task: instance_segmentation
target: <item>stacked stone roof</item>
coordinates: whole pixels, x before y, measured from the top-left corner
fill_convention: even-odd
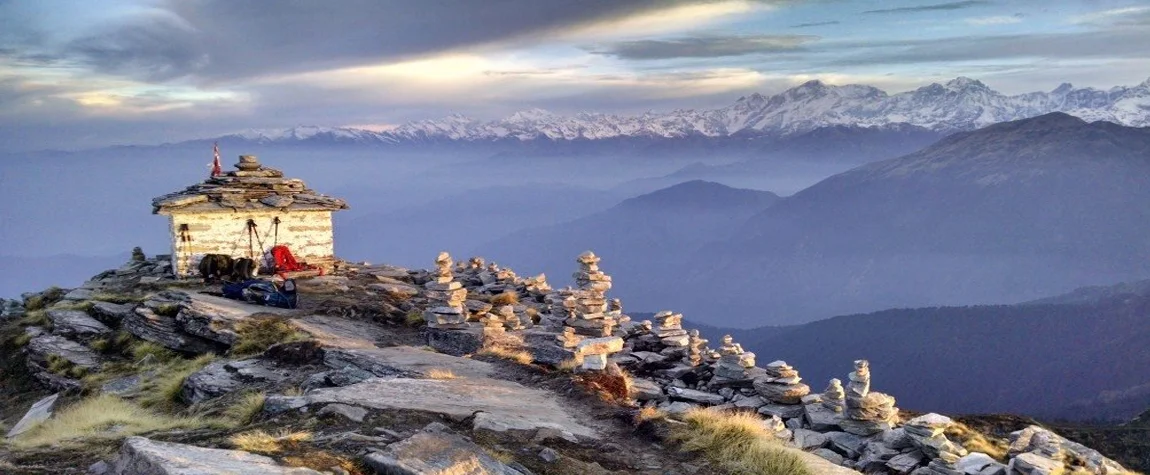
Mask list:
[[[254,155],[242,155],[236,169],[211,178],[180,191],[153,198],[153,214],[187,213],[284,210],[289,211],[341,210],[350,207],[344,200],[324,195],[308,188],[303,180],[285,177],[282,171],[261,165]]]

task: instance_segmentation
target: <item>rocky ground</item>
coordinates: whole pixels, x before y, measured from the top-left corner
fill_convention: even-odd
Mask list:
[[[618,303],[605,300],[610,278],[597,269],[597,257],[580,256],[575,288],[552,290],[543,276],[525,278],[475,259],[458,267],[441,256],[436,271],[344,264],[332,275],[300,281],[301,309],[283,310],[224,299],[198,283],[171,279],[166,260],[137,258],[119,269],[100,274],[79,289],[47,291],[0,303],[0,428],[10,435],[0,449],[0,473],[301,473],[685,474],[756,473],[721,457],[687,433],[700,427],[699,411],[752,414],[771,451],[793,458],[814,474],[885,473],[908,474],[1121,473],[1121,465],[1092,450],[1030,423],[1005,433],[937,415],[900,414],[891,397],[871,390],[866,362],[856,362],[845,388],[834,380],[826,392],[813,394],[794,369],[777,360],[761,367],[730,338],[715,347],[678,324],[682,316],[663,311],[653,321],[631,322]]]

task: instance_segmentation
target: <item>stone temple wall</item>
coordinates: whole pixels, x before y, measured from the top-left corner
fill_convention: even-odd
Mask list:
[[[198,274],[198,264],[205,254],[223,254],[238,258],[254,258],[258,260],[276,243],[288,246],[297,260],[321,267],[330,272],[334,261],[332,211],[286,211],[183,213],[173,213],[170,218],[172,245],[172,267],[179,278]],[[263,248],[253,239],[250,253],[247,226],[248,219],[254,220]],[[277,216],[280,220],[277,241],[274,220]],[[182,225],[187,225],[187,232],[181,231]]]

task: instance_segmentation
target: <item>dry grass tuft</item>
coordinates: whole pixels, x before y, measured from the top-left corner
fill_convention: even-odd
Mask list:
[[[147,410],[112,395],[100,395],[79,402],[60,411],[52,418],[13,440],[12,445],[19,448],[26,448],[46,446],[73,446],[99,440],[119,439],[128,436],[148,432],[181,428],[186,429],[206,427],[215,422],[208,419],[189,417],[172,417]]]
[[[645,406],[637,412],[632,423],[637,426],[646,422],[664,419],[666,418],[666,413],[653,406]]]
[[[528,352],[523,350],[508,348],[504,346],[496,345],[481,350],[476,354],[495,357],[512,361],[525,365],[531,364],[534,360],[532,355]]]
[[[206,354],[190,360],[179,359],[168,363],[157,369],[154,377],[141,385],[141,395],[139,402],[145,407],[166,408],[170,409],[179,404],[182,386],[187,377],[204,367],[215,359],[215,355]]]
[[[286,465],[296,467],[305,467],[320,471],[334,471],[333,468],[337,467],[353,475],[367,474],[376,472],[366,470],[362,465],[353,460],[341,455],[334,454],[330,452],[314,450],[315,451],[305,451],[289,455],[283,457],[283,461]]]
[[[272,454],[279,453],[286,449],[295,449],[300,443],[312,440],[312,433],[304,431],[288,432],[284,431],[274,435],[268,433],[262,430],[254,430],[230,436],[229,441],[234,448],[245,451],[266,454]]]
[[[704,409],[694,409],[684,415],[685,425],[672,428],[672,438],[680,443],[682,450],[700,453],[712,462],[732,474],[749,475],[814,475],[799,457],[781,449],[774,437],[769,433],[758,415],[745,413],[730,413]]]
[[[989,437],[959,422],[955,422],[952,426],[947,429],[945,433],[951,440],[954,440],[969,451],[976,452],[981,452],[986,454],[998,461],[1005,462],[1009,448],[1009,442],[1004,439]]]
[[[517,292],[507,291],[496,295],[491,298],[489,303],[496,307],[507,305],[513,305],[519,302],[519,296]]]
[[[20,327],[39,326],[51,329],[51,322],[44,310],[30,310],[25,313],[23,317],[16,322]]]
[[[598,396],[601,400],[609,402],[620,402],[631,399],[633,381],[631,375],[624,371],[620,371],[616,373],[606,372],[589,372],[578,375],[573,379],[581,385]]]
[[[430,379],[439,379],[443,380],[452,379],[456,379],[456,376],[450,369],[434,368],[426,371],[426,377]]]
[[[75,379],[80,379],[87,375],[88,371],[86,367],[77,366],[66,358],[55,354],[50,354],[46,356],[46,361],[48,365],[46,369],[51,373]]]
[[[230,351],[233,356],[247,356],[261,353],[276,344],[308,339],[311,336],[299,331],[287,318],[268,316],[266,317],[254,317],[239,323],[235,328],[237,339]]]
[[[571,358],[560,363],[556,368],[558,371],[565,372],[574,372],[578,368],[582,366],[582,362],[577,358]]]
[[[247,425],[262,411],[267,395],[263,392],[250,392],[245,394],[225,410],[223,416],[224,420],[236,427]]]

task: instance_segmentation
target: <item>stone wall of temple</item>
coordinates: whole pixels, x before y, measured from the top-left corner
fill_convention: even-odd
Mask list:
[[[197,266],[205,254],[223,254],[238,258],[253,258],[259,261],[263,254],[276,244],[287,245],[297,260],[321,267],[330,272],[334,261],[332,212],[325,210],[309,211],[298,210],[294,211],[258,211],[191,213],[173,213],[170,218],[172,242],[172,266],[177,276],[184,277],[198,274]],[[254,220],[259,239],[252,236],[249,247],[248,219]],[[280,220],[277,236],[274,220],[277,216]]]

